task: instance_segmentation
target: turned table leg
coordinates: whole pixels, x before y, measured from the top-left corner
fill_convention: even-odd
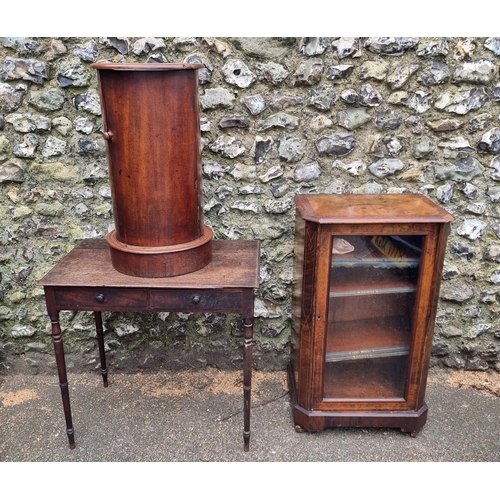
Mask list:
[[[105,350],[104,343],[104,336],[102,320],[102,315],[100,311],[95,311],[94,315],[96,330],[100,358],[101,372],[104,387],[108,387],[108,370],[106,362]]]
[[[69,442],[69,447],[74,450],[75,447],[74,430],[72,421],[67,374],[64,351],[62,339],[62,334],[59,322],[59,314],[57,310],[49,313],[51,321],[52,338],[54,347],[57,366],[61,393],[66,424],[67,434]]]
[[[245,302],[245,308],[243,320],[244,330],[243,363],[244,364],[243,371],[244,406],[244,429],[243,433],[244,443],[244,451],[249,451],[250,433],[250,418],[251,396],[252,362],[253,325],[253,290],[247,290],[246,292],[247,296]]]

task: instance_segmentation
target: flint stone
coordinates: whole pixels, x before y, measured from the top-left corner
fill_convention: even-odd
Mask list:
[[[87,70],[82,65],[80,59],[73,59],[69,60],[61,60],[58,66],[58,71],[56,75],[56,78],[62,88],[71,86],[80,87],[84,87],[88,85],[88,81],[90,76]]]
[[[427,86],[438,85],[443,83],[450,78],[450,72],[449,68],[447,64],[443,62],[435,60],[427,70],[422,74],[418,80],[420,82]]]
[[[132,52],[136,55],[148,54],[149,53],[166,47],[164,41],[160,38],[149,37],[145,37],[135,41],[133,47]]]
[[[241,194],[246,195],[250,194],[259,195],[264,194],[265,190],[261,187],[257,186],[253,186],[248,185],[250,186],[244,186],[238,189],[238,193]],[[219,197],[219,199],[224,199],[220,197]]]
[[[435,103],[435,107],[455,114],[464,115],[471,111],[479,109],[489,101],[489,96],[482,87],[464,92],[460,92],[453,94],[445,93],[441,95]]]
[[[235,158],[241,155],[245,152],[245,148],[240,141],[233,136],[219,136],[210,146],[210,150],[220,154],[224,157],[229,158]]]
[[[496,56],[500,56],[500,38],[498,37],[489,37],[484,43],[484,47],[493,52]]]
[[[453,78],[455,82],[485,83],[490,83],[498,72],[499,67],[487,60],[481,60],[477,61],[464,63],[456,68]]]
[[[284,169],[279,165],[272,167],[269,169],[262,175],[258,178],[264,183],[268,183],[272,180],[282,177],[284,173]],[[275,197],[277,197],[276,194]],[[273,193],[274,195],[274,190]]]
[[[3,47],[10,48],[16,51],[21,53],[26,52],[37,52],[40,47],[40,44],[34,40],[28,38],[22,37],[0,37],[0,43]]]
[[[337,55],[339,59],[343,59],[350,56],[354,57],[358,57],[360,54],[360,43],[359,38],[349,37],[342,37],[332,42],[332,46],[337,49]]]
[[[12,219],[16,220],[21,219],[32,214],[33,212],[29,207],[25,206],[17,206],[14,208],[10,209],[10,214],[12,218]]]
[[[490,99],[494,101],[500,101],[500,86],[498,86],[492,89],[490,96]]]
[[[169,62],[167,58],[165,57],[163,53],[159,52],[156,52],[151,54],[148,58],[146,62],[149,63],[167,63]]]
[[[320,110],[329,110],[334,104],[336,100],[336,95],[335,91],[333,87],[329,85],[325,85],[316,87],[311,90],[307,104],[316,108]]]
[[[206,89],[204,93],[200,98],[200,105],[202,110],[207,110],[221,108],[229,108],[234,105],[235,97],[233,93],[226,89],[221,87],[217,87],[219,88]]]
[[[323,59],[311,58],[306,61],[301,63],[297,69],[294,75],[295,79],[295,85],[308,86],[314,85],[320,81],[323,72],[324,66]]]
[[[93,123],[89,118],[85,117],[78,117],[74,120],[75,130],[76,130],[83,133],[88,135],[88,134],[92,133],[94,127]]]
[[[281,110],[289,107],[296,106],[303,104],[303,99],[301,96],[293,95],[285,95],[279,92],[273,92],[270,99],[271,103],[271,107],[276,110]]]
[[[313,162],[307,164],[299,165],[294,169],[293,176],[293,181],[298,182],[310,181],[315,180],[319,178],[321,174],[321,168],[317,162]]]
[[[260,211],[258,207],[255,203],[249,201],[237,200],[231,206],[231,208],[242,212],[248,212],[259,213]]]
[[[284,179],[279,179],[281,180],[271,186],[271,191],[273,195],[275,198],[279,198],[283,196],[289,192],[291,188],[291,186],[285,182],[284,181],[283,183]]]
[[[222,68],[222,72],[224,76],[227,83],[234,85],[240,88],[247,88],[251,86],[256,80],[256,76],[252,73],[248,67],[243,61],[239,60],[228,60]]]
[[[72,127],[71,121],[67,118],[63,116],[55,118],[52,121],[52,125],[58,133],[59,133],[63,136],[67,136]]]
[[[278,144],[278,153],[280,158],[286,161],[290,162],[294,162],[299,161],[303,157],[304,153],[304,149],[306,145],[307,141],[304,139],[298,139],[300,138],[284,135],[279,139]]]
[[[267,106],[263,96],[260,94],[256,94],[258,95],[243,97],[242,100],[243,104],[244,104],[253,116],[259,114],[266,109]]]
[[[80,179],[80,174],[77,166],[65,162],[63,163],[33,163],[30,168],[33,174],[37,178],[53,179],[59,181],[76,181]]]
[[[99,116],[101,115],[100,97],[97,91],[92,89],[88,91],[88,92],[76,95],[73,99],[73,103],[75,108],[79,111],[86,111],[94,115]]]
[[[421,57],[425,58],[429,58],[439,56],[448,56],[449,50],[448,43],[446,39],[442,39],[438,40],[434,40],[427,42],[420,41],[416,49],[416,54]]]
[[[403,172],[399,175],[397,177],[398,180],[413,181],[423,182],[425,180],[424,175],[425,169],[420,163],[416,165]],[[432,189],[434,188],[432,185]]]
[[[499,126],[491,129],[483,135],[477,147],[478,152],[481,153],[497,154],[500,153],[500,130]]]
[[[453,337],[458,337],[462,335],[462,331],[459,329],[451,325],[447,325],[449,326],[444,327],[441,333],[444,337],[448,338]]]
[[[14,87],[9,84],[0,82],[0,112],[11,112],[16,110],[20,105],[24,95],[27,91],[27,86],[24,84],[19,84]]]
[[[283,214],[290,210],[295,205],[292,199],[288,198],[283,200],[275,200],[269,199],[265,201],[264,206],[266,212],[273,214]]]
[[[369,122],[372,118],[366,111],[364,108],[349,108],[338,113],[337,118],[338,125],[349,130],[354,130],[360,127]]]
[[[260,131],[265,130],[276,127],[280,128],[291,129],[296,129],[299,125],[299,121],[298,117],[294,116],[288,114],[283,112],[278,113],[270,116],[264,120],[258,121],[256,125],[256,129]]]
[[[420,159],[424,158],[430,154],[434,149],[431,141],[429,137],[423,136],[416,145],[413,155],[416,159]]]
[[[399,91],[395,92],[389,97],[388,102],[394,104],[399,104],[408,107],[416,112],[420,114],[425,112],[431,108],[433,100],[433,93],[419,90],[415,92],[409,92]]]
[[[58,39],[52,39],[51,41],[49,50],[45,54],[45,58],[50,61],[54,60],[60,57],[68,51],[62,40]]]
[[[339,65],[335,66],[331,66],[327,68],[327,73],[326,77],[330,80],[336,80],[345,79],[349,77],[352,73],[354,69],[354,65]]]
[[[457,130],[465,126],[465,122],[457,119],[443,119],[434,121],[431,122],[427,122],[427,124],[432,130],[437,132],[450,131]]]
[[[447,203],[452,199],[454,192],[454,185],[450,183],[446,183],[445,185],[441,186],[438,187],[436,191],[436,196],[439,201],[443,203]]]
[[[358,176],[366,171],[367,166],[364,162],[359,160],[352,162],[348,164],[345,163],[340,160],[335,160],[332,165],[333,169],[338,168],[343,170],[347,172],[353,176]]]
[[[473,152],[474,150],[469,143],[464,137],[458,136],[447,141],[438,143],[439,147],[454,151],[467,152]]]
[[[230,174],[235,180],[240,181],[238,180],[251,181],[256,178],[256,169],[255,165],[246,165],[237,163],[234,168],[230,173]]]
[[[375,123],[378,129],[383,130],[394,130],[399,128],[402,124],[402,120],[401,116],[397,113],[391,110],[386,110],[379,113],[376,118]]]
[[[387,73],[389,69],[389,64],[384,61],[365,61],[361,66],[359,72],[359,79],[361,80],[374,79],[372,80],[382,81],[386,79]]]
[[[447,287],[443,291],[441,298],[445,300],[450,301],[462,303],[468,301],[474,296],[474,292],[473,288],[465,284],[454,284]]]
[[[198,80],[201,85],[203,85],[211,82],[213,70],[213,67],[210,60],[204,56],[199,54],[192,54],[184,59],[184,63],[189,64],[202,64],[205,66],[197,70],[198,72]],[[164,42],[161,40],[162,44]],[[155,50],[154,48],[150,50]]]
[[[316,148],[321,155],[345,156],[350,153],[355,148],[356,144],[354,136],[351,134],[332,134],[319,137],[315,142]]]
[[[500,187],[489,187],[487,191],[487,193],[490,199],[493,203],[497,203],[500,202]]]
[[[46,142],[44,148],[42,152],[42,156],[46,158],[55,156],[59,156],[65,153],[66,149],[66,141],[64,141],[55,137],[49,137]]]
[[[11,335],[13,338],[30,337],[34,336],[37,330],[33,327],[26,325],[17,325],[13,327],[11,331]]]
[[[333,121],[329,118],[323,115],[321,115],[317,114],[311,118],[309,122],[309,126],[312,131],[316,133],[322,132],[325,128],[329,128],[333,125]]]
[[[273,141],[272,137],[268,136],[265,139],[258,135],[257,135],[254,142],[251,153],[254,159],[257,164],[262,163],[267,153],[271,148]]]
[[[78,139],[78,153],[82,155],[95,155],[93,154],[99,155],[104,152],[104,148],[98,141],[92,140],[86,138]]]
[[[487,113],[483,113],[472,117],[469,121],[469,130],[472,132],[481,131],[488,127],[491,123],[493,119],[491,115]]]
[[[13,152],[15,156],[23,158],[34,158],[36,149],[39,144],[39,139],[37,135],[31,133],[27,133],[23,138],[23,142],[20,144],[18,144],[14,147]]]
[[[383,55],[401,55],[408,50],[418,45],[419,39],[414,37],[370,37],[365,41],[364,46],[366,48],[371,52]]]
[[[327,48],[330,40],[326,37],[304,37],[301,42],[299,53],[308,56],[318,55],[323,53]]]
[[[450,251],[451,253],[460,257],[464,257],[464,256],[469,260],[473,259],[476,255],[476,250],[473,248],[461,244],[457,242],[455,242],[451,248]]]
[[[12,159],[0,165],[0,184],[11,182],[21,183],[24,182],[24,169],[25,165],[23,161],[16,159]]]
[[[471,240],[475,240],[481,237],[484,233],[486,229],[487,224],[480,220],[476,219],[466,219],[460,226],[457,230],[457,233],[462,236],[464,236]]]
[[[49,131],[51,128],[51,123],[49,118],[31,113],[21,114],[23,113],[14,113],[6,116],[5,121],[12,124],[14,129],[18,132],[25,133],[33,132],[38,131]]]
[[[104,45],[113,48],[121,54],[128,54],[129,50],[129,43],[127,38],[115,37],[100,37],[99,42]]]
[[[224,116],[219,123],[219,128],[248,128],[250,125],[250,121],[248,117],[244,115],[232,115],[230,116]]]
[[[491,178],[497,181],[500,181],[500,156],[497,156],[492,159],[490,166],[494,171],[491,175]]]
[[[484,203],[471,203],[466,206],[466,208],[467,212],[472,213],[477,215],[481,215],[485,213],[486,209],[486,204]]]
[[[452,166],[435,166],[435,175],[437,179],[444,180],[469,181],[476,177],[484,172],[484,168],[478,160],[470,156],[457,160]]]
[[[33,105],[37,109],[41,111],[52,111],[61,110],[63,107],[65,99],[65,94],[63,90],[55,88],[49,88],[44,90],[36,91],[32,91],[29,98],[29,104]]]
[[[406,65],[400,65],[395,68],[393,72],[389,74],[387,78],[387,82],[390,86],[392,90],[396,90],[404,86],[410,77],[419,69],[420,65],[416,64],[408,64]]]
[[[379,178],[384,178],[388,176],[393,175],[397,172],[403,169],[403,162],[398,159],[388,159],[384,158],[368,166],[368,168],[372,174]]]
[[[6,57],[2,66],[0,69],[0,80],[8,81],[9,80],[18,80],[20,79],[28,81],[41,85],[48,79],[48,70],[45,62],[33,59],[17,59],[9,57]]]
[[[411,116],[406,119],[405,120],[405,124],[412,132],[412,133],[417,135],[422,133],[424,129],[423,130],[423,126],[421,118],[417,116]]]
[[[91,40],[85,44],[77,44],[73,50],[73,54],[81,59],[81,60],[89,62],[94,62],[97,60],[99,53],[97,43],[93,40]]]
[[[340,97],[343,101],[347,103],[352,104],[356,103],[359,99],[359,94],[354,91],[355,90],[349,89],[344,90],[346,91],[341,92]]]
[[[364,84],[361,88],[358,100],[359,104],[366,106],[374,107],[375,106],[379,106],[383,101],[381,94],[377,91],[369,84]]]
[[[257,76],[259,79],[264,81],[272,85],[277,85],[284,81],[289,75],[289,71],[283,65],[273,62],[267,63],[256,63],[255,67]]]
[[[500,262],[500,245],[496,244],[493,244],[488,247],[485,252],[484,258],[491,261]]]

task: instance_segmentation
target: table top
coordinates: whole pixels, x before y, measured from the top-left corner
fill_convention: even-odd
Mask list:
[[[57,264],[37,283],[41,286],[56,286],[117,287],[140,288],[169,288],[188,289],[199,288],[208,289],[231,288],[258,288],[259,284],[260,264],[260,243],[256,240],[212,240],[212,260],[207,266],[195,272],[167,278],[144,278],[125,275],[112,268],[109,246],[104,239],[90,239],[82,241]]]

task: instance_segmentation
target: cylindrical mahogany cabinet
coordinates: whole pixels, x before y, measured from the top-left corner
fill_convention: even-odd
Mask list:
[[[125,274],[142,277],[170,277],[195,271],[210,263],[213,231],[203,221],[199,106],[198,89],[198,70],[202,64],[135,64],[95,63],[90,65],[97,70],[103,119],[103,134],[107,144],[107,157],[112,194],[115,229],[106,237],[110,246],[112,264],[115,269]]]

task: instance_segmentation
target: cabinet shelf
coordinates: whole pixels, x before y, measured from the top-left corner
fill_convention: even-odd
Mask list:
[[[358,321],[349,321],[329,324],[325,358],[325,362],[336,362],[350,360],[402,356],[409,354],[410,331],[410,324],[408,318],[391,317],[374,322],[370,320]]]

